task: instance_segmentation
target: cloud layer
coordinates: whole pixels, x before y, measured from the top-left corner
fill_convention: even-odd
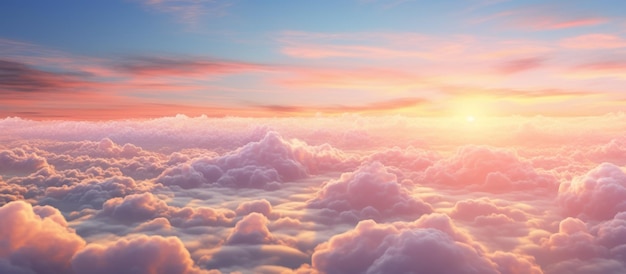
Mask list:
[[[176,116],[144,121],[90,122],[38,122],[16,118],[0,119],[0,127],[7,141],[0,145],[0,215],[4,225],[0,227],[0,272],[17,273],[229,273],[235,271],[273,273],[373,273],[410,272],[499,273],[619,273],[625,270],[626,178],[621,157],[626,148],[623,141],[623,114],[576,119],[510,118],[519,124],[494,118],[489,124],[473,124],[441,118],[372,117],[245,119]],[[441,126],[443,120],[458,127]]]

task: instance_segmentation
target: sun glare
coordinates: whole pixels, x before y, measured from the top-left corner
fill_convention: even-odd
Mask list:
[[[472,123],[475,122],[475,117],[470,115],[471,116],[466,116],[466,120],[468,123]]]

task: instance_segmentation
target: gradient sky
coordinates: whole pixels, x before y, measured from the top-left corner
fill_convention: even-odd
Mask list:
[[[304,116],[348,113],[429,116],[556,115],[561,116],[596,115],[620,111],[626,100],[623,88],[626,84],[626,3],[620,0],[568,1],[493,0],[425,1],[421,0],[285,1],[156,0],[102,1],[27,1],[9,0],[0,2],[0,117],[17,116],[33,119],[60,119],[91,120],[156,117],[177,114],[219,116]]]

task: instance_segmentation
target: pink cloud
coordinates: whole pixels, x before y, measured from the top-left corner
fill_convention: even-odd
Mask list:
[[[482,224],[496,224],[504,219],[506,223],[511,222],[525,222],[527,218],[526,214],[521,210],[505,206],[499,206],[488,199],[479,199],[475,200],[464,200],[456,202],[452,212],[449,215],[455,219],[473,221]]]
[[[598,117],[481,117],[471,124],[460,118],[343,115],[300,118],[216,118],[178,116],[155,119],[98,122],[72,121],[33,121],[16,118],[0,119],[2,149],[16,154],[11,159],[42,158],[48,166],[25,170],[26,175],[12,176],[0,171],[0,205],[11,206],[16,199],[49,206],[32,208],[34,218],[56,223],[80,241],[74,230],[90,245],[76,249],[63,260],[66,264],[85,250],[96,254],[82,264],[115,272],[115,265],[130,264],[132,259],[148,268],[160,261],[151,256],[162,248],[178,250],[193,262],[191,268],[217,268],[223,272],[331,272],[336,269],[354,272],[444,270],[463,272],[464,266],[474,266],[488,273],[539,273],[539,266],[544,273],[617,272],[624,269],[626,209],[621,208],[624,171],[621,165],[625,113],[615,113]],[[0,273],[14,273],[34,267],[12,258],[65,234],[60,232],[7,257],[0,255]],[[141,240],[153,249],[131,242],[141,234],[178,237],[185,245],[155,243],[161,240]],[[258,180],[276,188],[253,188],[245,185],[267,170],[277,181]],[[28,233],[29,222],[17,221],[15,226],[0,226],[0,232],[10,230],[10,235]],[[225,173],[241,186],[216,183]],[[22,210],[3,218],[7,224],[25,214]],[[186,188],[179,186],[195,177],[203,183]],[[186,265],[177,252],[168,263]],[[69,244],[58,243],[54,250],[66,250]],[[9,242],[20,237],[0,236],[1,241]],[[129,171],[156,166],[148,173]],[[465,145],[472,142],[488,143],[495,146]],[[171,175],[169,183],[159,180]],[[601,161],[613,162],[595,167]],[[46,231],[55,225],[41,226]]]
[[[267,226],[269,224],[269,220],[263,215],[259,213],[253,212],[242,218],[235,226],[231,233],[228,237],[226,243],[229,244],[266,244],[275,242],[275,239],[272,235]]]
[[[578,65],[571,68],[567,73],[571,76],[583,78],[625,78],[626,72],[626,62],[621,60],[614,60],[610,61],[604,61],[590,62]]]
[[[22,149],[18,148],[8,150],[0,150],[0,173],[5,174],[16,175],[20,175],[29,174],[37,170],[49,166],[45,158],[41,157],[34,153],[27,153]]]
[[[535,170],[529,162],[522,159],[510,150],[480,146],[467,146],[457,150],[455,155],[437,162],[425,170],[423,177],[418,179],[419,183],[434,184],[440,184],[497,193],[519,190],[532,190],[543,189],[551,192],[557,188],[557,181],[552,175]]]
[[[526,8],[501,12],[488,17],[482,18],[475,21],[482,23],[492,21],[502,21],[509,24],[514,27],[537,31],[554,30],[585,27],[600,25],[609,22],[608,18],[593,16],[572,16],[566,13],[561,10],[557,11],[550,9],[536,7],[534,8]]]
[[[37,206],[33,207],[24,201],[15,201],[0,207],[0,217],[3,221],[0,232],[0,260],[26,272],[31,271],[39,273],[64,273],[69,272],[71,268],[70,261],[75,253],[85,245],[85,241],[77,235],[68,225],[58,209],[46,206],[42,207]]]
[[[411,196],[409,191],[399,182],[396,175],[392,173],[384,166],[378,162],[372,162],[362,166],[353,172],[343,173],[339,179],[325,182],[322,188],[317,194],[316,198],[308,202],[310,207],[328,209],[333,210],[343,218],[350,220],[372,219],[380,219],[390,216],[408,214],[419,215],[432,212],[432,207],[418,198]]]
[[[317,247],[312,258],[312,266],[319,271],[326,273],[404,273],[408,272],[451,273],[508,273],[506,269],[514,269],[519,266],[520,271],[526,273],[542,273],[537,266],[515,255],[505,256],[501,253],[495,256],[498,261],[506,264],[499,265],[478,245],[456,227],[447,216],[436,214],[426,215],[411,223],[378,224],[370,220],[360,222],[353,230],[334,236],[327,242]]]
[[[235,211],[237,215],[244,216],[254,212],[262,214],[268,218],[274,218],[277,214],[274,212],[272,212],[272,206],[268,200],[264,199],[259,200],[255,200],[243,202],[239,204]]]
[[[619,36],[608,34],[595,33],[593,34],[587,34],[563,39],[560,43],[561,47],[576,49],[610,49],[621,48],[626,47],[626,39]]]
[[[609,163],[603,163],[582,176],[576,178],[569,182],[562,183],[559,189],[559,202],[567,214],[571,216],[578,216],[583,219],[602,220],[606,220],[612,218],[618,213],[626,210],[626,173],[619,167]]]
[[[500,73],[505,74],[510,74],[517,73],[539,68],[544,65],[544,58],[533,57],[529,58],[525,58],[507,61],[499,65],[496,70]]]
[[[275,189],[280,187],[279,183],[304,178],[311,174],[332,170],[342,170],[354,164],[354,159],[328,145],[310,146],[300,141],[294,140],[290,141],[286,140],[276,132],[269,131],[261,140],[249,143],[225,155],[214,158],[199,158],[192,160],[191,164],[185,163],[167,169],[157,178],[157,182],[167,185],[176,185],[186,188],[192,188],[207,184],[214,184],[231,187],[242,187]]]
[[[184,207],[180,208],[171,206],[151,193],[144,193],[140,194],[129,195],[122,198],[118,197],[107,200],[103,205],[101,215],[110,217],[116,220],[129,223],[139,222],[156,219],[162,217],[169,221],[168,223],[177,227],[187,227],[213,225],[227,225],[231,223],[235,213],[229,210],[217,210],[206,207]]]
[[[106,245],[91,244],[76,254],[72,260],[72,268],[77,274],[86,273],[94,274],[101,273],[130,273],[129,271],[138,271],[141,273],[150,273],[158,270],[159,273],[202,273],[205,272],[195,267],[189,253],[183,244],[178,238],[174,237],[148,236],[143,235],[141,236],[125,239],[121,239]]]

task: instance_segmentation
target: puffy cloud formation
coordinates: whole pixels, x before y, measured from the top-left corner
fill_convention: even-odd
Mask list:
[[[618,114],[600,117],[564,119],[537,117],[480,118],[472,124],[452,118],[362,117],[356,115],[298,118],[216,118],[179,116],[145,120],[88,122],[54,121],[37,122],[14,118],[0,119],[0,205],[0,251],[0,273],[85,273],[124,270],[146,273],[170,270],[188,272],[214,268],[225,273],[307,273],[444,271],[499,273],[625,273],[626,251],[623,151],[626,115]]]
[[[355,171],[342,174],[340,178],[336,180],[331,180],[325,183],[321,190],[317,193],[317,197],[309,202],[309,206],[313,208],[320,208],[329,209],[341,213],[345,216],[353,214],[357,219],[374,218],[379,219],[386,216],[390,216],[406,214],[421,214],[433,212],[431,206],[411,194],[403,185],[399,183],[395,174],[389,172],[385,166],[378,162],[371,162],[360,167]]]
[[[324,273],[541,273],[540,269],[525,258],[518,258],[510,254],[500,253],[496,255],[487,254],[484,249],[456,227],[446,215],[434,214],[426,215],[411,223],[378,224],[371,220],[361,221],[353,230],[332,237],[328,242],[321,245],[316,249],[312,259],[312,267]]]
[[[557,188],[557,182],[553,175],[535,170],[530,163],[521,159],[514,153],[508,150],[484,146],[475,146],[471,145],[462,147],[451,157],[437,162],[432,166],[426,169],[420,182],[431,184],[440,184],[452,186],[461,186],[470,190],[492,192],[498,193],[502,192],[520,190],[532,190],[541,189],[550,191]]]
[[[167,185],[177,185],[184,188],[192,188],[207,184],[215,184],[228,187],[263,188],[277,188],[279,182],[291,181],[304,178],[310,174],[322,171],[341,170],[353,165],[356,160],[347,156],[340,151],[327,144],[319,146],[310,146],[298,140],[288,141],[282,138],[277,132],[269,131],[259,142],[252,142],[226,155],[215,158],[202,158],[194,159],[190,164],[184,163],[166,170],[157,178],[157,182]]]
[[[420,171],[430,166],[435,162],[440,159],[440,156],[431,151],[418,149],[411,146],[405,149],[404,150],[396,146],[395,147],[381,151],[376,152],[367,157],[367,160],[372,161],[380,162],[385,165],[406,168],[415,171]]]
[[[254,212],[247,215],[236,224],[232,232],[227,239],[227,244],[264,244],[273,242],[275,240],[271,234],[267,226],[269,221],[265,216],[259,213]]]
[[[48,187],[45,194],[47,203],[56,204],[60,201],[67,203],[71,203],[80,208],[86,207],[99,209],[106,200],[116,197],[122,197],[134,193],[148,191],[151,186],[136,183],[133,178],[121,176],[116,176],[101,180],[86,180],[74,185],[63,185],[59,187]]]
[[[235,212],[239,215],[247,215],[253,212],[260,213],[269,218],[273,217],[277,214],[273,214],[272,209],[271,203],[265,199],[255,200],[242,202],[236,209]]]
[[[175,237],[147,236],[141,236],[128,239],[121,239],[107,245],[91,244],[76,254],[72,261],[72,268],[77,274],[120,273],[201,273],[204,272],[193,265],[194,263],[190,256],[190,254],[179,239]]]
[[[578,177],[569,182],[562,183],[559,189],[559,202],[569,216],[578,216],[583,219],[607,220],[612,218],[618,213],[626,210],[626,175],[623,170],[619,167],[609,163],[604,163],[589,171],[589,172],[583,176]]]
[[[101,213],[104,216],[109,216],[117,221],[132,223],[150,220],[162,217],[168,220],[172,225],[180,227],[188,227],[208,225],[226,225],[231,223],[235,213],[229,210],[225,209],[216,210],[208,207],[186,207],[180,208],[167,205],[168,204],[151,193],[147,193],[128,195],[123,198],[119,197],[110,199],[104,203]]]
[[[473,221],[477,224],[484,225],[490,225],[513,222],[525,222],[527,218],[524,212],[518,209],[512,208],[508,206],[501,206],[497,205],[492,201],[483,197],[482,199],[468,200],[461,200],[456,203],[450,215],[452,217],[459,220]]]
[[[0,151],[0,174],[15,175],[21,175],[28,174],[37,170],[44,167],[49,166],[45,158],[41,157],[34,153],[28,153],[20,148],[16,148],[9,150],[4,150]]]
[[[74,254],[85,245],[85,241],[77,235],[69,228],[64,218],[57,209],[47,206],[42,207],[38,206],[33,207],[28,203],[21,201],[15,201],[0,207],[0,219],[2,223],[0,227],[0,270],[15,271],[15,273],[69,273],[71,268],[70,262]]]
[[[535,256],[545,267],[546,273],[622,273],[626,268],[626,211],[616,215],[613,219],[594,225],[586,223],[579,219],[568,217],[560,222],[558,232],[540,240],[541,249],[535,252]]]

